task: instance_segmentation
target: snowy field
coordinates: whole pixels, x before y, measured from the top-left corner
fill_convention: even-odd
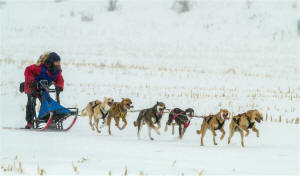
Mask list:
[[[0,175],[18,175],[18,171],[6,172],[5,168],[18,162],[13,158],[17,155],[25,174],[36,175],[38,166],[45,171],[45,175],[110,175],[125,175],[126,167],[129,175],[300,175],[300,129],[294,120],[300,117],[300,72],[299,39],[300,33],[299,20],[299,2],[295,0],[192,0],[190,11],[180,13],[180,5],[174,0],[118,0],[116,11],[108,11],[108,0],[88,1],[78,0],[32,1],[0,0],[0,117],[1,127],[22,127],[26,124],[25,115],[26,95],[18,93],[18,84],[24,80],[24,70],[27,65],[33,64],[44,51],[55,51],[61,55],[65,88],[61,96],[62,104],[68,107],[77,107],[81,110],[89,101],[111,97],[118,101],[126,97],[131,98],[136,109],[152,107],[156,101],[163,101],[168,108],[179,107],[183,109],[190,107],[195,109],[197,115],[205,115],[217,113],[220,108],[226,108],[234,115],[253,109],[258,109],[268,119],[257,125],[261,135],[258,139],[253,132],[245,140],[245,148],[241,148],[239,134],[235,134],[230,145],[227,144],[229,122],[226,122],[226,134],[223,141],[218,140],[219,146],[213,146],[211,133],[207,132],[204,147],[200,147],[200,137],[195,132],[200,126],[202,119],[193,119],[192,123],[181,141],[169,131],[158,136],[153,133],[154,141],[150,141],[147,136],[147,128],[143,128],[141,141],[137,140],[136,131],[132,123],[137,117],[137,113],[128,113],[128,127],[121,132],[112,126],[112,136],[108,135],[106,127],[100,135],[90,130],[87,117],[80,117],[72,130],[66,133],[48,132],[42,133],[29,131],[7,130],[0,129],[0,162],[1,168]],[[163,128],[167,115],[162,120]],[[278,122],[281,115],[282,122]]]

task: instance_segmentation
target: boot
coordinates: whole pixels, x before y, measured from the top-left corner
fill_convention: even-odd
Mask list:
[[[28,122],[25,127],[25,129],[31,129],[33,127],[31,123],[29,122]]]

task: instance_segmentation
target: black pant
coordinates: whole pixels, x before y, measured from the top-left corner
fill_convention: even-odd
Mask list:
[[[35,109],[36,103],[36,99],[38,99],[34,96],[30,94],[27,94],[27,99],[28,97],[26,108],[26,121],[30,123],[33,123],[34,117],[36,114]]]

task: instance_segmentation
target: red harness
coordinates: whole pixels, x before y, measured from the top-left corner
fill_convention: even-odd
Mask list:
[[[185,112],[181,112],[179,113],[174,115],[173,119],[175,119],[180,115],[184,113]],[[189,126],[190,122],[189,120],[188,122],[186,122],[184,123],[184,127],[187,128]],[[171,112],[172,114],[174,112],[174,108]]]
[[[173,118],[175,119],[180,115],[184,113],[185,112],[181,112],[177,114],[175,114]]]

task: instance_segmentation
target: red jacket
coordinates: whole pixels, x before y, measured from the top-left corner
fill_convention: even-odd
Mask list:
[[[35,81],[35,78],[40,75],[41,71],[42,71],[42,67],[43,65],[47,68],[44,64],[42,64],[39,66],[38,66],[35,64],[34,64],[27,67],[26,68],[24,73],[25,77],[25,82],[24,91],[26,94],[30,94],[33,93],[33,90],[31,90],[30,86],[33,81]],[[62,71],[60,71],[57,75],[55,79],[54,80],[55,86],[58,87],[64,88],[64,80],[62,76]],[[47,73],[49,76],[53,76],[52,75],[47,69]]]

